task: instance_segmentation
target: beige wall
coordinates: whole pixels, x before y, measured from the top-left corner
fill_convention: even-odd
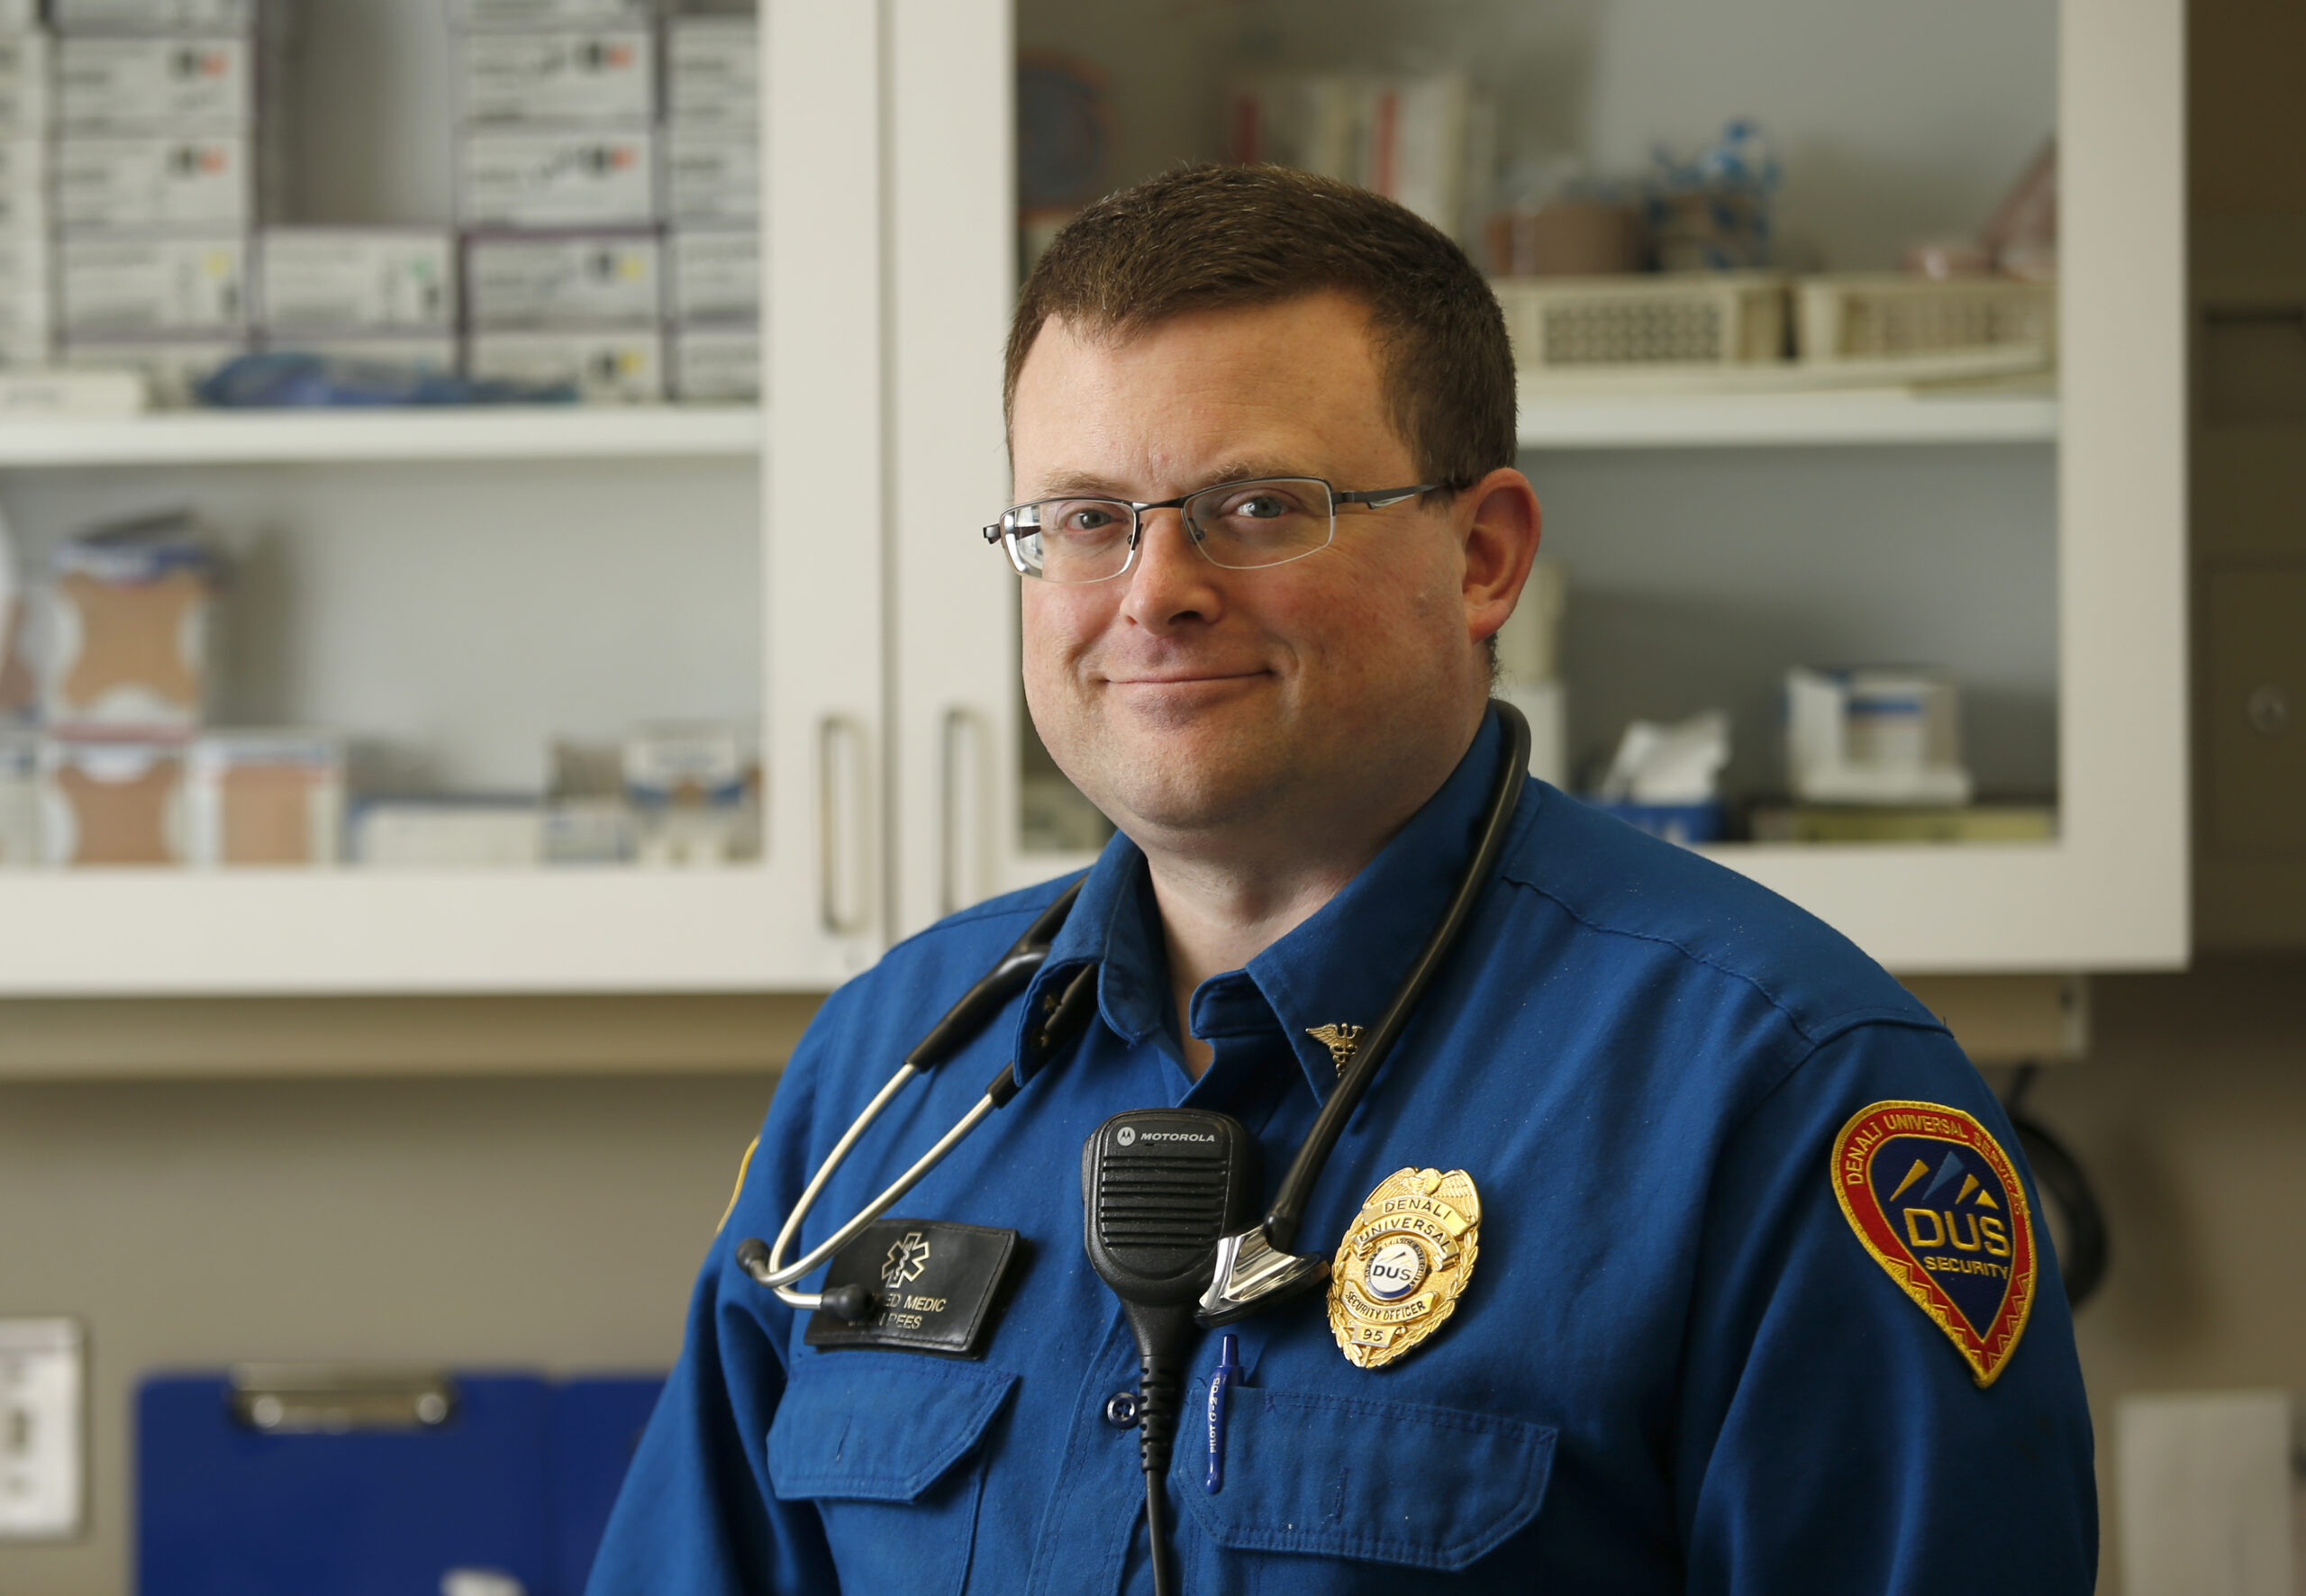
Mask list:
[[[686,1283],[770,1090],[765,1069],[725,1073],[645,1076],[0,1084],[0,1313],[74,1313],[89,1324],[93,1351],[94,1499],[89,1538],[64,1547],[0,1546],[0,1591],[102,1596],[127,1589],[129,1401],[134,1380],[157,1366],[214,1366],[235,1359],[347,1357],[573,1370],[663,1366],[676,1355]],[[2306,1214],[2306,962],[2222,963],[2184,976],[2117,978],[2096,983],[2093,1056],[2048,1072],[2036,1090],[2037,1111],[2069,1138],[2101,1185],[2113,1224],[2114,1272],[2079,1326],[2104,1444],[2114,1397],[2131,1389],[2271,1384],[2306,1389],[2306,1271],[2299,1267],[2298,1224]],[[431,1033],[368,1011],[359,1025],[415,1051]],[[374,1056],[377,1046],[316,1033],[313,1056]]]
[[[156,1367],[216,1367],[241,1358],[354,1359],[569,1371],[664,1368],[676,1356],[686,1290],[770,1093],[769,1077],[761,1074],[655,1077],[0,1084],[0,1314],[73,1314],[90,1332],[93,1501],[88,1537],[76,1545],[0,1545],[0,1591],[26,1596],[108,1596],[127,1591],[132,1532],[128,1483],[132,1389]]]

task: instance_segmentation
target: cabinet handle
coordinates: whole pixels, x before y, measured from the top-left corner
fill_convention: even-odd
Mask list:
[[[950,707],[944,715],[941,741],[941,800],[939,892],[940,915],[949,915],[967,906],[971,897],[962,882],[966,863],[975,851],[970,845],[981,820],[973,799],[983,793],[983,764],[968,762],[969,748],[983,754],[985,730],[981,717],[965,707]]]
[[[848,745],[854,800],[861,807],[865,792],[863,760],[865,738],[863,726],[850,715],[832,714],[821,718],[818,728],[821,911],[824,929],[837,935],[855,935],[867,929],[868,915],[865,902],[869,863],[864,853],[869,828],[860,822],[844,830],[840,820],[841,812],[839,745]],[[853,904],[844,904],[841,888],[841,856],[845,849],[854,850],[856,888]]]

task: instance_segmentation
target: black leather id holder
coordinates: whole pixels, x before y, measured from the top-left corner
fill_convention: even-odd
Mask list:
[[[867,1347],[973,1359],[983,1357],[1005,1299],[1003,1288],[1022,1251],[1018,1232],[940,1221],[885,1218],[869,1226],[830,1262],[824,1289],[858,1284],[871,1293],[872,1310],[861,1321],[846,1321],[822,1309],[812,1314],[803,1339],[819,1348]]]

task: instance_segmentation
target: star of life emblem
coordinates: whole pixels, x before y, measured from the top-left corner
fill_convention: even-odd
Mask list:
[[[931,1256],[931,1245],[918,1230],[908,1233],[890,1247],[881,1274],[882,1283],[894,1292],[919,1278]]]

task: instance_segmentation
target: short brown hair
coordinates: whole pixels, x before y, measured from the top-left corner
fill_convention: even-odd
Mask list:
[[[1486,283],[1462,250],[1439,231],[1393,200],[1339,181],[1276,166],[1181,166],[1094,203],[1059,233],[1031,271],[1020,297],[1006,349],[1003,418],[1011,418],[1020,374],[1042,326],[1052,315],[1087,331],[1126,338],[1183,312],[1271,304],[1324,290],[1344,291],[1366,305],[1391,420],[1426,481],[1463,488],[1517,458],[1514,367],[1502,313]]]

